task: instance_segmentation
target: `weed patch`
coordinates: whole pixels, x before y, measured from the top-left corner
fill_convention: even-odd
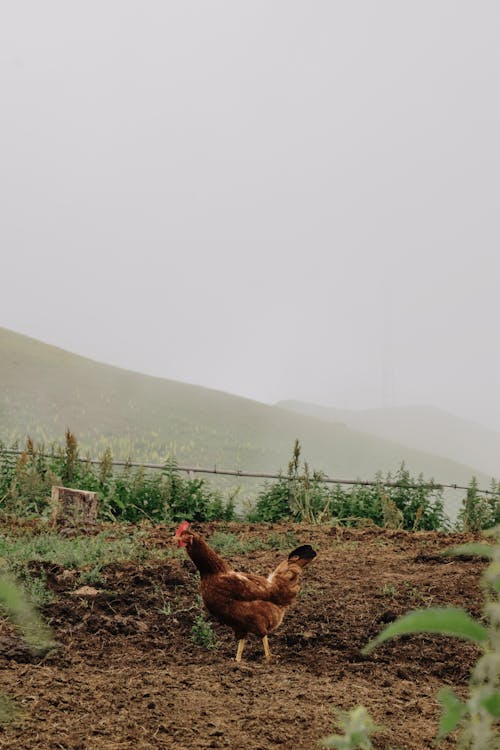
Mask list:
[[[216,648],[218,644],[218,640],[211,624],[206,618],[203,612],[200,612],[197,616],[191,629],[191,634],[190,632],[191,639],[196,645],[210,650]]]

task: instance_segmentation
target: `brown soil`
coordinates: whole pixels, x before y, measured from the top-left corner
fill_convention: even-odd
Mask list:
[[[197,575],[190,561],[176,558],[139,565],[129,562],[105,567],[97,595],[75,595],[75,573],[50,564],[43,565],[55,602],[44,609],[61,647],[41,660],[31,657],[4,627],[1,642],[2,688],[22,710],[18,719],[0,730],[0,748],[15,750],[116,750],[158,748],[185,750],[220,748],[263,750],[279,747],[301,750],[316,748],[318,739],[334,730],[332,707],[350,708],[363,703],[382,728],[374,741],[375,748],[414,750],[433,747],[438,711],[436,692],[445,684],[463,693],[477,650],[472,644],[444,637],[408,636],[384,645],[367,658],[360,655],[360,648],[387,623],[411,608],[448,604],[461,606],[480,617],[481,603],[479,579],[484,563],[475,559],[442,558],[439,553],[449,545],[463,542],[465,537],[431,533],[415,533],[276,525],[249,526],[225,524],[223,528],[247,539],[290,532],[302,543],[312,542],[320,556],[305,571],[303,592],[276,634],[270,637],[273,662],[265,664],[259,640],[249,640],[242,668],[234,663],[235,645],[231,632],[214,622],[220,645],[211,651],[192,643],[190,633],[196,614]],[[284,555],[283,551],[265,550],[228,558],[236,569],[267,574]],[[152,528],[148,543],[150,547],[171,545],[172,527]],[[199,527],[207,537],[217,526],[213,524]]]

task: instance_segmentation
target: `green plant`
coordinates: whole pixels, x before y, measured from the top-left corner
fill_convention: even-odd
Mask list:
[[[206,618],[203,612],[199,612],[191,629],[191,640],[197,645],[207,649],[212,649],[216,648],[218,644],[217,637],[210,622]]]
[[[84,585],[93,585],[102,583],[103,580],[102,575],[102,566],[100,563],[96,563],[93,567],[88,570],[82,571],[79,576],[79,584]]]
[[[410,583],[407,583],[407,595],[413,602],[424,605],[429,607],[434,598],[432,594],[427,593]]]
[[[485,495],[480,493],[476,479],[474,476],[471,481],[462,505],[458,518],[458,523],[460,527],[467,531],[476,531],[483,529],[491,528],[500,523],[500,496],[496,494]],[[490,491],[498,493],[499,486],[493,481]]]
[[[291,550],[297,546],[298,546],[299,542],[296,535],[292,531],[288,531],[285,533],[270,532],[267,536],[265,544],[265,548],[284,550]]]
[[[8,723],[14,719],[17,713],[15,705],[4,693],[0,693],[0,724],[4,725]]]
[[[249,514],[249,520],[272,522],[278,521],[284,518],[313,523],[318,523],[330,517],[330,500],[328,492],[322,480],[323,476],[321,472],[311,472],[306,461],[301,469],[300,463],[301,447],[297,439],[293,448],[292,457],[288,465],[287,475],[281,475],[277,482],[265,485],[264,489],[258,496],[255,507]]]
[[[306,461],[302,466],[300,461],[301,449],[300,443],[296,440],[286,476],[282,474],[276,482],[265,485],[263,491],[258,495],[255,506],[248,516],[251,521],[275,522],[287,518],[297,521],[313,523],[330,522],[350,526],[360,525],[362,521],[390,528],[402,528],[407,530],[434,529],[446,529],[449,525],[444,509],[442,491],[431,482],[425,482],[422,476],[413,479],[403,463],[395,475],[388,474],[385,480],[378,472],[372,485],[360,483],[347,488],[340,485],[326,486],[323,473],[316,471],[311,472]]]
[[[371,735],[380,729],[374,723],[365,707],[360,706],[351,709],[348,713],[337,710],[337,722],[343,733],[342,735],[331,735],[322,739],[320,743],[323,747],[330,748],[337,748],[337,750],[370,750],[373,746],[371,740]]]
[[[50,628],[44,623],[36,610],[32,601],[28,598],[25,588],[21,587],[7,571],[1,571],[0,576],[0,608],[11,622],[18,628],[22,636],[34,654],[43,656],[55,646]],[[4,724],[12,720],[16,713],[16,707],[8,697],[0,692],[0,724]]]
[[[52,485],[61,483],[60,478],[43,453],[43,446],[36,447],[29,436],[26,442],[25,448],[19,456],[7,453],[2,450],[3,446],[0,443],[0,496],[3,509],[16,515],[37,514],[43,514],[47,507]]]
[[[307,584],[303,584],[300,589],[298,597],[302,598],[306,598],[310,596],[314,596],[318,594],[318,589],[315,585]]]
[[[27,573],[23,576],[22,581],[25,590],[31,602],[37,607],[42,607],[53,602],[55,597],[47,587],[46,574],[42,571],[38,577]]]
[[[248,514],[248,520],[252,522],[275,522],[290,517],[290,511],[289,500],[290,496],[288,480],[281,476],[279,480],[273,483],[266,483],[262,492],[258,495],[255,507],[250,510]]]
[[[80,466],[78,461],[79,457],[79,449],[77,440],[74,434],[67,428],[65,435],[65,444],[64,449],[60,454],[62,464],[61,479],[66,486],[71,486],[78,480],[80,471],[79,472]]]
[[[483,576],[483,588],[485,599],[484,614],[488,627],[472,618],[464,610],[456,608],[432,608],[413,611],[393,622],[362,650],[366,655],[374,648],[385,641],[399,635],[414,633],[439,633],[473,641],[481,647],[482,653],[475,665],[470,678],[468,699],[463,703],[450,688],[443,689],[439,695],[442,711],[437,739],[441,739],[457,728],[461,729],[459,746],[473,750],[498,750],[500,739],[497,729],[500,716],[500,526],[495,531],[497,545],[488,547],[482,544],[462,545],[448,553],[455,554],[474,554],[489,557],[490,563]]]
[[[26,642],[35,653],[44,654],[54,646],[50,629],[42,620],[24,590],[5,569],[0,575],[0,605],[13,624],[17,626]]]
[[[144,532],[133,528],[130,532],[116,538],[107,532],[102,532],[93,536],[79,536],[72,538],[65,538],[55,533],[42,533],[32,536],[23,534],[14,536],[0,536],[0,557],[8,562],[9,567],[17,574],[27,562],[36,561],[57,563],[65,568],[89,569],[93,575],[98,575],[98,570],[108,564],[121,560],[130,560],[143,561],[147,556],[158,557],[168,556],[173,550],[156,550],[149,552],[144,546]]]
[[[79,460],[80,449],[75,435],[68,429],[63,446],[52,445],[50,452],[46,453],[43,445],[36,446],[30,436],[20,457],[10,454],[0,442],[0,503],[3,509],[17,516],[48,514],[51,488],[54,484],[69,484],[84,490],[98,491],[100,502],[100,514],[103,519],[136,522],[146,519],[154,522],[186,519],[199,521],[222,520],[233,520],[235,513],[235,501],[237,490],[233,489],[225,500],[220,491],[211,488],[202,478],[184,478],[177,469],[176,461],[168,459],[162,472],[155,472],[128,464],[121,468],[113,468],[111,451],[108,446],[104,451],[98,464],[93,464],[90,459]]]
[[[180,474],[175,461],[171,459],[166,464],[162,474],[165,490],[165,497],[168,510],[167,517],[173,521],[187,520],[191,521],[232,520],[234,516],[234,498],[233,494],[225,505],[219,493],[211,491],[204,480],[196,478],[185,480]]]
[[[209,541],[211,546],[218,552],[223,555],[234,555],[247,553],[259,549],[267,549],[272,546],[262,540],[256,539],[241,538],[235,534],[217,531],[211,535]]]
[[[397,596],[398,592],[398,591],[395,585],[391,583],[386,583],[382,588],[381,592],[383,596],[392,597],[393,597]]]
[[[331,547],[335,550],[350,551],[358,549],[360,546],[360,542],[357,540],[348,540],[344,541],[340,540],[336,540],[332,542]]]
[[[174,610],[171,602],[164,600],[162,606],[158,608],[158,612],[163,615],[167,617],[173,616],[174,614]]]

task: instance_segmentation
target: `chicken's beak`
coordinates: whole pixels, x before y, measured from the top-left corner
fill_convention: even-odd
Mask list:
[[[176,535],[173,537],[173,541],[176,542],[178,548],[186,547],[187,546],[186,542],[181,539],[180,536],[181,535]]]

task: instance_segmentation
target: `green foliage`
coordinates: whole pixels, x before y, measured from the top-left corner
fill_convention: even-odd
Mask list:
[[[444,738],[457,728],[465,713],[465,706],[456,695],[454,691],[450,688],[445,688],[439,691],[438,696],[442,710],[438,730],[438,739]]]
[[[121,469],[113,470],[111,453],[109,448],[104,451],[99,463],[95,465],[88,459],[80,462],[78,442],[69,429],[66,433],[64,446],[52,446],[47,455],[43,445],[37,447],[29,437],[25,449],[20,456],[13,456],[0,445],[0,500],[4,510],[15,515],[48,515],[51,489],[52,485],[66,484],[80,489],[98,492],[100,500],[100,514],[105,519],[135,522],[145,519],[153,521],[177,521],[185,518],[192,521],[233,520],[235,511],[233,494],[226,501],[218,490],[211,489],[202,478],[184,478],[178,470],[174,461],[168,461],[161,472],[149,471],[141,467],[133,467],[129,464]]]
[[[99,563],[94,566],[88,570],[82,571],[79,576],[79,584],[84,585],[97,585],[102,583],[102,564]]]
[[[287,531],[285,534],[276,532],[271,532],[267,534],[265,545],[265,548],[276,549],[286,551],[290,551],[299,545],[299,540],[293,532]]]
[[[0,604],[7,616],[20,630],[24,638],[32,650],[37,653],[44,653],[53,646],[52,636],[50,630],[41,619],[36,610],[23,589],[6,570],[2,570],[0,577]]]
[[[346,713],[337,710],[337,722],[339,727],[343,733],[342,735],[331,735],[322,739],[320,743],[323,747],[330,748],[335,748],[338,750],[370,750],[373,746],[371,740],[371,735],[379,729],[374,723],[365,707],[359,706]]]
[[[382,595],[385,596],[389,597],[393,597],[397,596],[398,592],[398,591],[394,584],[390,583],[386,583],[383,587],[381,591]]]
[[[329,507],[330,501],[328,490],[322,481],[323,475],[318,472],[311,473],[306,462],[301,470],[300,461],[301,446],[297,439],[294,445],[292,458],[289,463],[287,474],[282,476],[277,482],[266,484],[264,490],[258,496],[254,510],[249,515],[249,520],[256,521],[274,522],[285,519],[315,523],[330,519],[331,515]]]
[[[71,486],[79,474],[79,465],[78,461],[79,457],[79,449],[75,435],[68,429],[65,435],[65,442],[63,466],[63,470],[61,474],[62,482],[67,486]]]
[[[161,472],[130,465],[114,469],[109,446],[104,450],[98,464],[80,458],[79,445],[74,435],[68,429],[63,446],[53,445],[46,451],[44,445],[36,445],[29,437],[20,456],[8,453],[0,443],[0,507],[15,515],[48,515],[51,486],[64,483],[99,493],[100,513],[103,519],[136,522],[145,519],[157,522],[187,519],[193,521],[232,520],[235,516],[235,491],[225,497],[203,479],[184,476],[178,469],[175,460],[169,459]],[[388,474],[385,478],[378,472],[372,485],[358,484],[349,487],[326,484],[322,473],[310,470],[307,462],[300,462],[301,446],[296,440],[287,472],[276,481],[265,485],[248,517],[252,521],[274,522],[284,519],[313,523],[330,522],[349,526],[370,523],[389,528],[402,528],[408,530],[431,530],[449,528],[441,491],[420,476],[414,480],[403,463],[395,475]],[[477,483],[473,478],[459,520],[464,529],[473,531],[500,523],[500,494],[485,495],[478,492]],[[492,486],[492,491],[499,492],[498,485]]]
[[[477,543],[466,543],[468,544],[458,545],[448,549],[443,552],[443,555],[464,556],[468,556],[475,555],[489,560],[493,559],[494,550],[491,544]]]
[[[217,637],[210,622],[206,618],[203,612],[199,612],[191,629],[191,640],[197,645],[206,649],[212,649],[216,648],[218,644]]]
[[[306,462],[301,468],[300,459],[301,445],[296,440],[287,473],[273,483],[268,483],[257,498],[255,507],[249,515],[249,520],[275,522],[284,519],[313,523],[334,522],[346,525],[358,524],[361,518],[380,526],[410,530],[424,529],[429,530],[448,528],[448,520],[445,514],[442,492],[432,486],[432,482],[425,482],[422,476],[413,479],[403,463],[395,475],[388,474],[384,481],[381,474],[377,474],[373,485],[355,485],[347,489],[340,485],[328,486],[323,481],[323,475],[319,472],[311,472]]]
[[[458,517],[459,526],[465,530],[474,532],[482,529],[493,528],[500,523],[500,494],[494,494],[486,495],[480,492],[478,486],[477,479],[473,477],[468,488],[466,496],[463,501],[461,510]],[[492,481],[491,492],[498,493],[500,489],[500,485]]]
[[[24,569],[20,568],[19,577],[22,582],[23,587],[31,603],[38,608],[40,608],[53,602],[54,598],[52,592],[48,589],[47,584],[46,575],[43,571],[39,576],[32,575],[26,567]]]
[[[26,587],[21,587],[8,571],[2,570],[0,574],[0,609],[7,617],[20,631],[24,639],[33,653],[43,656],[55,646],[50,629],[43,621],[36,610],[34,604],[37,604],[26,594]],[[0,724],[6,724],[14,718],[16,713],[16,708],[8,697],[0,692]],[[34,588],[30,593],[34,594]]]
[[[12,702],[7,696],[0,692],[0,724],[3,725],[7,724],[12,721],[15,717],[17,712],[15,706]]]
[[[469,696],[466,702],[462,702],[451,689],[442,690],[439,695],[442,711],[438,734],[438,740],[460,727],[459,747],[474,750],[497,750],[500,745],[500,738],[497,729],[500,716],[500,526],[495,529],[496,543],[486,552],[485,545],[466,545],[450,550],[452,554],[479,554],[490,558],[490,563],[483,576],[483,587],[485,598],[484,612],[488,627],[484,626],[469,616],[464,610],[453,608],[428,609],[412,612],[392,623],[365,647],[363,653],[367,653],[381,643],[397,635],[424,632],[452,635],[478,643],[483,651],[472,672],[469,684]]]
[[[41,514],[47,508],[51,490],[52,484],[60,484],[60,477],[57,473],[55,465],[50,465],[49,461],[43,457],[43,446],[37,449],[29,437],[24,450],[19,456],[7,453],[0,442],[0,503],[3,508],[16,515]]]
[[[274,544],[258,539],[249,539],[241,538],[235,534],[217,531],[212,534],[209,540],[211,546],[218,552],[223,555],[231,555],[244,554],[259,549],[268,549],[274,547]]]
[[[204,480],[196,478],[190,479],[184,479],[177,470],[175,462],[171,460],[166,465],[162,473],[166,494],[169,520],[178,521],[185,519],[191,521],[232,520],[234,516],[234,499],[230,498],[226,505],[218,492],[210,489]]]
[[[289,481],[286,477],[282,477],[278,481],[266,484],[264,490],[258,495],[255,507],[248,514],[248,520],[252,522],[276,522],[282,519],[291,518]]]
[[[482,625],[470,617],[464,610],[457,608],[428,608],[413,611],[403,616],[389,625],[363,649],[362,653],[366,655],[383,642],[396,636],[411,633],[435,633],[454,636],[476,642],[486,641],[488,637],[488,632]]]
[[[8,561],[9,568],[22,575],[27,562],[53,562],[65,568],[74,569],[88,568],[91,570],[121,560],[143,560],[147,552],[143,543],[145,533],[135,529],[128,534],[117,538],[105,532],[92,536],[79,536],[72,538],[66,538],[54,533],[43,533],[35,535],[0,536],[0,558]]]

